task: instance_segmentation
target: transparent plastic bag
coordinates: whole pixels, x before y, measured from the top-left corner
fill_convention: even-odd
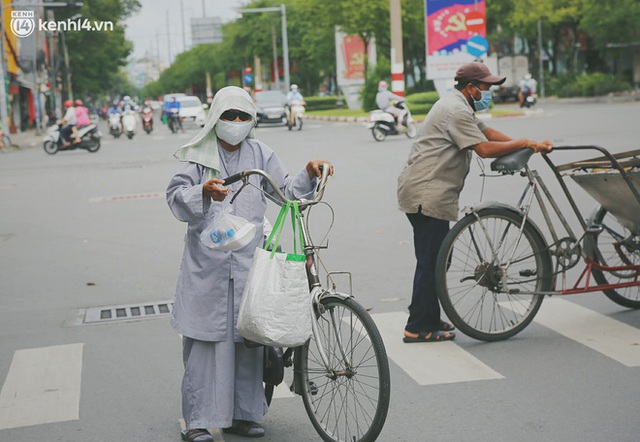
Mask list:
[[[231,208],[226,208],[221,212],[214,216],[209,226],[203,230],[200,236],[201,242],[209,248],[224,251],[230,251],[238,249],[247,245],[254,238],[256,226],[252,223],[238,216],[231,214]]]

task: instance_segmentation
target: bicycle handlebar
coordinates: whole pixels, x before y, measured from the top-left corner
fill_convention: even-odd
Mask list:
[[[259,175],[265,178],[283,204],[284,204],[289,200],[282,192],[271,176],[265,171],[258,169],[249,169],[230,176],[224,179],[222,185],[226,186],[242,180],[246,185],[249,175]],[[322,199],[329,175],[330,167],[324,163],[320,167],[322,174],[316,195],[312,200],[299,201],[300,208],[302,208],[316,204]]]

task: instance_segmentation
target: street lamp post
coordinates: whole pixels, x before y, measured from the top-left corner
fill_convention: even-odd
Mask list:
[[[284,4],[281,4],[280,7],[252,8],[238,10],[241,13],[249,13],[272,12],[280,12],[282,17],[282,37],[284,73],[284,82],[285,90],[289,90],[290,86],[290,72],[289,67],[288,44],[287,35],[286,12],[286,8]],[[275,59],[273,64],[277,65],[277,59]]]

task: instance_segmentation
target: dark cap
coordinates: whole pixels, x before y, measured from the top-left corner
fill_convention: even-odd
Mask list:
[[[462,65],[457,71],[454,79],[460,83],[464,82],[477,81],[494,85],[499,85],[505,82],[506,77],[499,77],[492,74],[489,69],[484,63],[477,62],[473,62]]]

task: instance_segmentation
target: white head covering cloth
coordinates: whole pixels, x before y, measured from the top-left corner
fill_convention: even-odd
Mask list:
[[[214,128],[220,117],[226,111],[232,109],[237,109],[250,115],[255,126],[256,118],[256,107],[251,97],[244,89],[234,86],[228,86],[219,90],[214,97],[206,119],[205,124],[198,134],[174,153],[174,157],[182,161],[188,161],[203,165],[209,169],[207,172],[207,179],[218,176],[220,171],[220,164],[217,139]],[[252,128],[247,137],[251,139],[255,137],[254,129]]]

